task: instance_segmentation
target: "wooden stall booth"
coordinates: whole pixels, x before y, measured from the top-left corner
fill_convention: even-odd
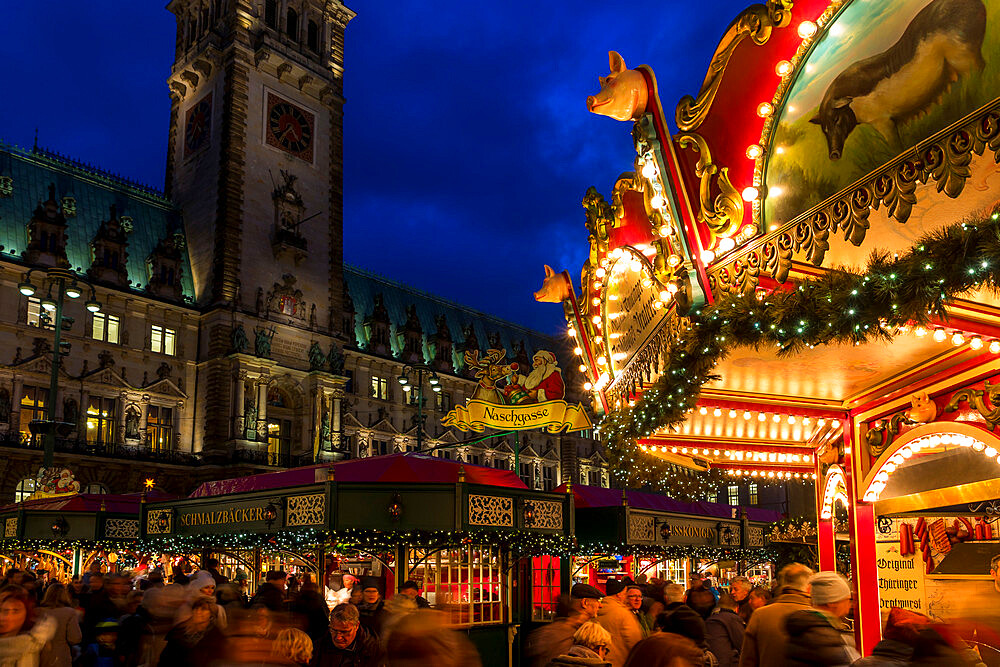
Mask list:
[[[339,589],[345,573],[381,578],[387,597],[394,595],[405,580],[417,581],[421,595],[437,609],[447,612],[456,627],[466,630],[488,665],[506,665],[516,652],[520,625],[532,622],[532,608],[554,602],[564,578],[560,557],[572,550],[572,498],[569,494],[529,491],[515,473],[416,454],[393,454],[202,484],[189,498],[143,506],[142,537],[169,554],[214,554],[232,577],[240,567],[247,573],[249,595],[269,568],[313,577],[325,589]]]

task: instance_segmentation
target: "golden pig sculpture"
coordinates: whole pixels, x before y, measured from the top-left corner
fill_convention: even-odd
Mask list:
[[[587,97],[587,110],[595,114],[608,116],[617,120],[624,121],[638,118],[645,112],[648,101],[648,90],[645,78],[639,71],[627,68],[621,55],[611,50],[609,54],[609,63],[610,73],[605,77],[599,77],[601,89],[596,95]]]

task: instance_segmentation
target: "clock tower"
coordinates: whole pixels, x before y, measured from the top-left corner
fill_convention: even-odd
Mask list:
[[[336,0],[174,0],[167,6],[177,20],[175,63],[168,81],[171,105],[166,184],[168,194],[183,211],[197,301],[201,305],[256,310],[258,293],[265,294],[285,276],[293,276],[313,328],[339,333],[343,288],[342,265],[342,137],[344,32],[354,13]]]
[[[269,441],[272,420],[263,418],[267,405],[281,400],[273,382],[276,375],[294,377],[309,397],[285,393],[301,413],[307,401],[316,402],[315,415],[323,414],[330,390],[312,370],[326,371],[315,351],[335,349],[344,327],[342,114],[345,27],[355,14],[338,0],[172,0],[167,7],[177,19],[175,60],[168,82],[171,104],[166,177],[167,194],[182,210],[196,300],[204,310],[198,395],[204,397],[195,419],[196,449],[214,449]],[[313,439],[304,430],[295,432],[295,440]]]

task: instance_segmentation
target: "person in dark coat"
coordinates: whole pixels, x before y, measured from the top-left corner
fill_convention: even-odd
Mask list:
[[[359,612],[361,625],[371,634],[376,637],[381,637],[384,633],[385,625],[390,613],[385,609],[385,602],[382,595],[382,581],[375,577],[364,577],[361,582],[362,600],[357,607]]]
[[[404,595],[414,601],[418,609],[430,608],[429,602],[423,597],[419,595],[419,586],[415,581],[409,580],[400,585],[400,594]]]
[[[227,637],[213,624],[213,611],[214,601],[206,597],[200,597],[191,603],[191,616],[168,632],[166,636],[166,644],[159,658],[159,667],[210,667],[223,657]]]
[[[932,622],[929,618],[921,614],[896,607],[891,607],[887,618],[882,640],[876,644],[870,656],[860,658],[853,663],[851,667],[905,667],[909,665],[915,646],[919,639],[919,632],[927,627]]]
[[[329,623],[329,609],[323,596],[319,593],[318,588],[309,575],[306,575],[298,594],[290,603],[290,611],[298,617],[303,626],[306,633],[315,644],[319,642],[327,631]]]
[[[536,629],[529,635],[526,643],[525,652],[529,667],[544,667],[558,656],[568,654],[574,644],[575,633],[587,622],[595,619],[602,604],[603,593],[598,589],[588,584],[578,583],[571,588],[570,599],[568,605],[560,605],[561,613],[551,622],[543,625]]]
[[[86,602],[82,625],[83,639],[84,644],[91,644],[96,640],[95,629],[97,624],[108,619],[116,620],[121,615],[118,607],[113,601],[106,586],[104,576],[98,573],[93,573],[90,578],[90,595]]]
[[[664,633],[679,635],[692,641],[703,653],[703,660],[705,665],[716,665],[717,661],[709,649],[706,639],[706,624],[700,615],[686,604],[668,605],[668,609],[660,614],[655,621],[654,630]]]
[[[250,606],[262,605],[272,612],[279,612],[284,611],[285,593],[285,584],[287,579],[287,575],[284,571],[278,570],[269,570],[265,576],[265,583],[258,587],[258,590],[251,601]]]
[[[716,604],[716,600],[714,595],[710,589],[705,586],[704,579],[700,573],[693,572],[690,579],[691,583],[690,587],[685,594],[685,601],[688,606],[693,609],[704,619],[708,617],[714,609]]]
[[[859,657],[854,647],[853,633],[848,633],[843,621],[852,609],[852,592],[846,579],[835,572],[825,571],[817,573],[810,578],[812,608],[792,613],[785,620],[785,630],[789,638],[785,653],[787,667],[847,667]]]
[[[349,603],[342,603],[335,606],[330,615],[329,630],[314,649],[310,667],[385,667],[385,657],[377,639],[369,633],[361,626],[359,613],[356,607]]]
[[[742,646],[745,625],[737,610],[739,605],[732,595],[723,592],[720,596],[718,611],[709,616],[705,623],[706,627],[706,639],[709,649],[717,659],[720,667],[737,667]]]
[[[753,589],[753,585],[747,577],[741,576],[737,576],[730,580],[729,591],[737,604],[737,613],[746,625],[753,610],[750,600],[750,594]]]
[[[213,558],[207,558],[203,568],[211,574],[216,583],[216,591],[218,591],[219,587],[230,582],[228,578],[219,572],[219,563],[217,559]]]

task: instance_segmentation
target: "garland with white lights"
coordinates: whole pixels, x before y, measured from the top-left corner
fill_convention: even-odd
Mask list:
[[[795,289],[775,291],[760,300],[754,293],[729,295],[689,316],[686,328],[670,348],[663,374],[633,407],[625,407],[607,416],[601,426],[614,485],[652,488],[678,498],[705,498],[723,480],[714,469],[707,474],[677,476],[678,466],[644,455],[637,442],[658,430],[681,425],[696,404],[703,384],[718,379],[712,369],[736,347],[776,347],[780,356],[790,356],[806,348],[830,344],[856,344],[889,339],[910,323],[926,326],[932,319],[946,320],[948,300],[979,286],[1000,288],[1000,215],[994,213],[983,218],[966,220],[925,235],[907,251],[896,256],[886,251],[873,251],[864,272],[857,274],[842,269],[830,271],[818,278],[801,282]],[[980,337],[968,341],[975,350],[986,344]],[[1000,341],[990,341],[989,351],[1000,354]],[[952,335],[954,345],[966,342],[961,333]],[[944,340],[948,334],[942,329],[934,332],[936,340]]]

